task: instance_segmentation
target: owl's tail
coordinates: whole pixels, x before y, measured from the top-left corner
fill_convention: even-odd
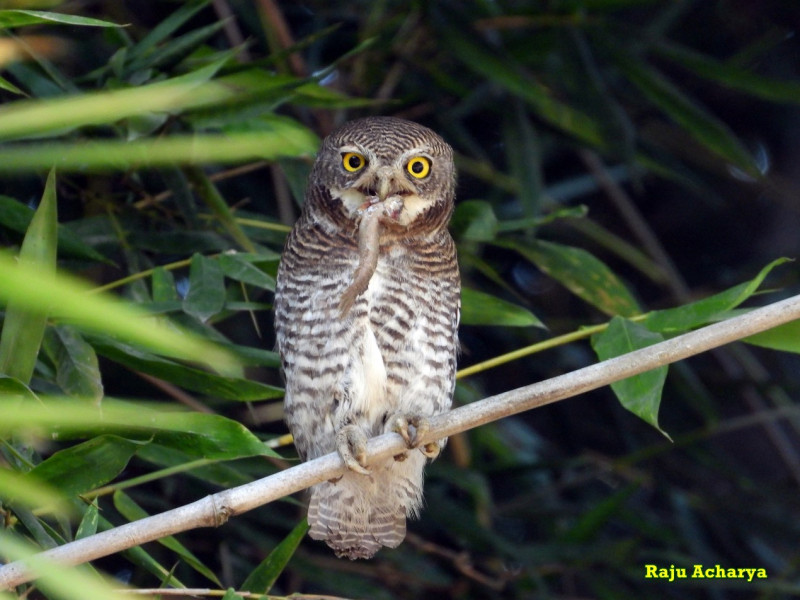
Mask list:
[[[407,460],[376,471],[367,476],[347,471],[339,480],[320,483],[312,488],[308,514],[309,534],[313,539],[324,540],[334,551],[338,557],[370,559],[383,546],[395,549],[405,538],[407,516],[416,516],[422,501],[422,469],[425,459],[420,453],[412,452]]]

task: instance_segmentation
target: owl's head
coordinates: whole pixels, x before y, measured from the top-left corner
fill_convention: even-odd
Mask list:
[[[432,130],[413,122],[391,117],[370,117],[349,122],[336,130],[323,141],[311,175],[309,193],[306,200],[320,204],[316,208],[325,211],[336,223],[344,219],[356,222],[366,209],[382,203],[387,214],[406,230],[436,230],[446,226],[453,209],[455,189],[455,173],[452,148]]]

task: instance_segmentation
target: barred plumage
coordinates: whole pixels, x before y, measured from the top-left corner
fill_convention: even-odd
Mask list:
[[[413,122],[379,116],[350,122],[325,139],[312,171],[302,215],[288,237],[279,269],[275,301],[277,343],[286,377],[285,417],[304,461],[337,450],[351,469],[342,478],[312,487],[308,516],[311,538],[325,540],[339,556],[370,559],[381,546],[396,547],[404,540],[406,516],[416,516],[421,505],[424,463],[444,446],[444,440],[380,464],[365,465],[361,452],[365,439],[392,429],[401,432],[415,448],[414,427],[425,428],[425,418],[449,409],[455,384],[460,285],[455,246],[446,228],[453,209],[455,177],[451,148],[435,133]],[[343,310],[339,302],[350,288],[357,269],[368,277],[368,286]],[[370,218],[379,219],[375,240],[360,225]]]

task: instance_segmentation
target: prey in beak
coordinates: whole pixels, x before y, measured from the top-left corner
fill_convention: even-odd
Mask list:
[[[406,225],[402,218],[405,206],[405,199],[414,195],[416,191],[411,183],[406,180],[402,173],[397,173],[391,166],[384,166],[372,172],[366,173],[347,190],[343,190],[340,196],[345,207],[356,221],[358,229],[358,252],[359,260],[351,283],[342,295],[339,306],[341,316],[345,316],[353,306],[355,299],[365,291],[377,266],[381,233],[384,228],[401,229]]]

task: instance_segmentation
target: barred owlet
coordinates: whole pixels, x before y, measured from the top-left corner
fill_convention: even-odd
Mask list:
[[[446,228],[454,206],[455,171],[452,150],[441,137],[421,125],[396,118],[376,117],[348,122],[324,140],[309,179],[302,214],[287,239],[278,274],[275,304],[277,342],[286,379],[285,414],[301,458],[308,460],[337,450],[349,469],[339,478],[312,487],[308,516],[311,538],[323,540],[342,558],[371,558],[382,546],[397,547],[405,537],[407,516],[416,516],[422,504],[423,469],[427,458],[437,456],[445,440],[421,446],[418,440],[428,427],[427,417],[449,410],[454,390],[461,286],[454,243]],[[379,464],[366,462],[366,439],[391,431],[401,433],[410,450]]]

